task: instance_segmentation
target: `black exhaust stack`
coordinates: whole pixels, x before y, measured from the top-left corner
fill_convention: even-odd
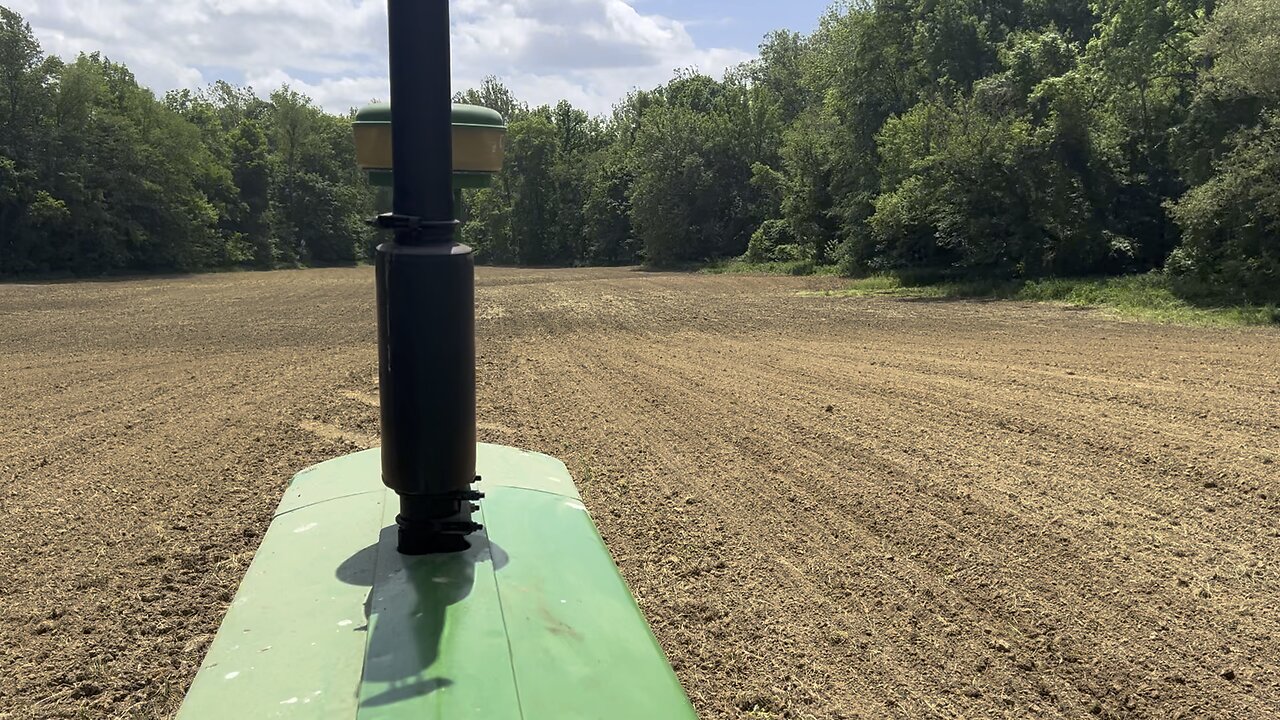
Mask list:
[[[393,164],[393,212],[378,217],[379,226],[394,231],[394,239],[379,246],[376,252],[383,483],[400,496],[398,551],[411,555],[458,551],[469,547],[464,536],[481,528],[470,517],[481,494],[474,491],[476,452],[474,293],[474,262],[471,248],[454,242],[456,226],[452,185],[452,136],[448,0],[388,0]]]

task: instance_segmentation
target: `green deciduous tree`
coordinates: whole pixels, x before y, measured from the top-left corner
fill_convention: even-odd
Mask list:
[[[1200,140],[1199,147],[1188,146],[1192,159],[1184,164],[1189,180],[1198,183],[1169,208],[1184,234],[1184,241],[1170,262],[1174,270],[1229,289],[1239,297],[1256,302],[1280,302],[1280,7],[1264,0],[1228,0],[1219,7],[1194,45],[1203,55],[1206,68],[1201,74],[1187,133]]]
[[[98,54],[84,54],[71,63],[44,57],[29,27],[14,13],[0,6],[0,273],[55,273],[96,274],[125,271],[165,271],[237,266],[270,267],[282,262],[352,262],[369,242],[363,219],[372,213],[368,185],[355,168],[348,118],[329,115],[286,87],[264,101],[251,91],[219,82],[202,92],[174,91],[161,100],[139,85],[126,67]]]
[[[684,69],[660,87],[634,90],[606,116],[594,116],[566,102],[530,107],[494,76],[456,98],[496,109],[508,119],[507,164],[488,187],[464,192],[464,236],[483,262],[549,264],[648,262],[671,265],[746,254],[753,261],[786,258],[840,263],[849,272],[919,268],[942,273],[1010,277],[1119,273],[1164,268],[1257,301],[1276,298],[1277,118],[1280,114],[1280,8],[1273,0],[868,0],[832,6],[809,36],[781,30],[764,37],[758,57],[717,78]],[[219,81],[205,90],[172,92],[159,102],[120,65],[93,54],[69,63],[44,57],[30,29],[15,13],[0,9],[0,273],[81,272],[351,262],[368,256],[373,194],[353,164],[349,118],[330,115],[287,86],[267,96]]]

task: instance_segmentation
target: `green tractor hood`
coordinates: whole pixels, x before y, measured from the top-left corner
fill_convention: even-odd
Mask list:
[[[179,720],[211,720],[283,718],[457,720],[563,720],[580,719],[693,720],[696,716],[602,542],[563,463],[553,458],[508,447],[479,444],[478,469],[486,496],[478,516],[486,531],[470,536],[472,548],[462,553],[405,557],[396,551],[397,494],[381,485],[378,449],[341,457],[300,472],[291,483],[178,715]]]

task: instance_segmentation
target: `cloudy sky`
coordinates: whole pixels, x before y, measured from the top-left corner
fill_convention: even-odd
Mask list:
[[[29,21],[46,52],[72,58],[79,52],[97,50],[128,65],[141,82],[160,94],[175,87],[195,88],[222,79],[266,92],[286,82],[336,113],[387,95],[385,0],[0,0]],[[695,67],[712,75],[753,56],[764,33],[777,28],[811,31],[829,0],[452,0],[453,80],[455,90],[475,85],[486,74],[497,74],[523,99],[536,104],[565,98],[593,112],[604,113],[632,87],[650,88],[668,79],[676,67]]]

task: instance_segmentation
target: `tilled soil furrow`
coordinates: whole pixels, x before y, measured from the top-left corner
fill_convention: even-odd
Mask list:
[[[614,557],[701,716],[710,719],[1080,717],[1250,719],[1280,717],[1280,570],[1273,561],[1280,539],[1280,331],[1160,327],[1038,304],[819,297],[805,292],[840,287],[839,279],[686,275],[615,270],[480,269],[477,281],[479,438],[551,453],[566,460]],[[373,445],[379,434],[372,271],[360,268],[0,287],[0,573],[0,719],[165,718],[176,708],[291,475],[314,462]]]
[[[919,627],[919,618],[931,619],[931,613],[908,610],[901,598],[915,598],[932,584],[930,576],[894,562],[908,551],[833,508],[832,498],[822,493],[820,474],[823,464],[816,455],[809,455],[803,471],[792,465],[783,468],[766,461],[743,471],[719,461],[709,464],[714,470],[699,475],[703,482],[690,490],[700,495],[715,492],[732,511],[732,517],[762,520],[774,530],[756,541],[767,562],[783,562],[804,601],[799,613],[812,613],[819,609],[844,622],[838,630],[855,639],[848,641],[852,654],[826,648],[822,662],[838,667],[858,658],[876,668],[875,694],[889,700],[875,712],[900,712],[910,716],[952,704],[919,687],[939,657],[921,657],[917,642],[932,629]],[[750,433],[742,435],[731,417],[726,424],[715,423],[710,407],[718,396],[711,391],[662,408],[673,427],[681,427],[680,418],[693,414],[704,419],[695,425],[703,434],[715,428],[714,437],[753,437]],[[730,442],[728,457],[769,458],[771,447]],[[825,642],[839,647],[847,641],[840,635],[812,639],[819,647]],[[724,486],[739,478],[754,478],[754,485]],[[842,603],[856,604],[862,613],[841,607]],[[901,599],[891,605],[883,601],[888,596]],[[904,628],[903,618],[917,619]],[[833,550],[842,559],[833,563]],[[786,444],[782,438],[773,438],[780,445]],[[724,498],[741,498],[734,504]]]
[[[759,447],[751,447],[739,449],[739,454],[745,457],[754,457],[769,453],[768,449]],[[809,528],[807,532],[803,531],[798,532],[796,536],[805,537],[803,536],[825,535],[818,527]],[[839,527],[839,517],[833,518],[829,517],[823,523],[822,528]],[[724,477],[722,468],[724,467],[718,460],[710,465],[721,470],[719,470],[711,475],[716,478]],[[722,397],[713,393],[699,393],[696,397]],[[681,406],[684,413],[694,413],[696,409],[686,406]],[[814,486],[814,480],[808,480],[803,483],[810,487]],[[894,549],[892,546],[879,548],[881,552]],[[815,457],[815,465],[819,467],[822,465],[821,461]],[[889,577],[888,573],[881,572],[879,577]],[[882,584],[889,585],[894,584],[892,580],[887,582],[881,581]],[[827,503],[826,499],[818,498],[819,503]],[[890,571],[901,573],[901,567]],[[671,372],[664,372],[661,376],[670,376]],[[781,444],[785,446],[792,446],[784,440]],[[773,483],[771,479],[767,486],[772,487]],[[883,538],[875,543],[878,545],[882,543]],[[642,383],[646,387],[652,383]],[[722,433],[714,433],[718,436]],[[818,514],[830,514],[821,512]],[[856,479],[852,482],[859,482]],[[793,496],[791,499],[796,500]]]
[[[1130,593],[1149,593],[1151,583],[1136,582],[1126,575],[1143,565],[1139,563],[1127,563],[1122,574],[1109,577],[1100,576],[1090,562],[1081,566],[1085,576],[1081,578],[1068,578],[1046,593],[1042,606],[1061,605],[1062,591],[1068,591],[1080,588],[1114,587],[1119,583],[1121,587],[1128,587]],[[804,449],[805,441],[813,439],[801,433],[798,437],[783,438],[781,442],[786,447]],[[1057,558],[1034,558],[1026,567],[1036,567],[1042,563],[1055,561],[1060,566],[1064,561],[1070,562],[1071,558],[1065,556]],[[1123,543],[1106,542],[1103,546],[1105,553],[1093,552],[1088,554],[1095,556],[1101,556],[1114,553],[1116,547],[1126,547]],[[794,417],[779,417],[780,425],[787,428],[799,427],[803,419]],[[910,513],[914,509],[909,507],[883,508],[883,514],[890,515],[897,513]],[[744,447],[744,453],[751,454],[767,453],[769,449]],[[751,366],[745,356],[740,353],[738,367]],[[1016,520],[1016,516],[1011,515],[1006,524],[1012,524],[1016,526],[1023,524]],[[1012,537],[1026,537],[1025,527],[1022,531],[1008,534]],[[1169,648],[1157,648],[1159,654],[1170,652]],[[984,564],[1000,561],[996,559],[986,558]],[[1130,612],[1129,617],[1143,614],[1140,612]],[[839,472],[845,468],[832,467],[832,471]],[[821,463],[820,458],[814,457],[812,461]],[[1087,544],[1089,535],[1083,536]],[[1206,672],[1212,674],[1212,670],[1206,668]],[[749,382],[745,385],[750,386],[756,384]],[[1103,628],[1094,627],[1095,632]],[[1154,627],[1149,622],[1146,627]],[[830,446],[827,442],[821,444]],[[1198,611],[1203,613],[1203,607]],[[1228,621],[1232,618],[1222,618]],[[838,491],[837,487],[832,491]],[[1185,641],[1189,638],[1181,638]]]
[[[917,533],[925,532],[937,519],[921,512],[919,497],[897,481],[906,466],[886,467],[871,454],[856,469],[826,461],[821,455],[809,451],[806,464],[807,477],[796,484],[816,493],[815,502],[819,508],[834,508],[836,512],[822,511],[815,513],[825,516],[824,527],[839,527],[841,517],[856,517],[872,507],[871,516],[905,516]],[[996,613],[987,611],[991,605],[1001,605],[998,591],[993,601],[989,596],[978,600],[961,595],[950,598],[945,597],[954,593],[941,578],[954,573],[955,556],[941,559],[944,569],[935,568],[907,543],[898,538],[883,535],[883,529],[876,528],[871,531],[882,551],[899,553],[884,556],[895,561],[894,566],[871,575],[873,582],[865,583],[863,591],[876,596],[888,589],[893,596],[893,581],[885,582],[885,577],[905,578],[910,589],[906,595],[917,594],[923,589],[935,613],[938,606],[965,606],[996,627],[1009,624]],[[977,637],[978,641],[968,654],[970,663],[990,663],[989,645],[1003,640],[982,637],[993,630],[990,625],[981,626],[971,618],[960,618],[968,637]],[[979,568],[1010,568],[1012,555],[994,553],[989,544],[971,543],[965,561]],[[783,447],[802,448],[813,438],[803,434],[799,437],[784,437],[775,439]],[[769,456],[770,446],[745,443],[739,450],[746,456]],[[936,537],[959,541],[963,538],[955,532],[956,526],[945,524],[933,531]],[[1006,638],[1015,638],[1027,633],[1038,635],[1035,628],[1008,626],[999,634]],[[963,678],[978,678],[972,664],[949,682],[964,687]],[[883,507],[885,500],[899,497],[899,493],[910,501],[901,507]],[[783,415],[780,425],[789,428],[800,427],[801,420]],[[855,487],[856,501],[848,503],[840,492]],[[924,628],[924,634],[942,634],[947,628]],[[914,616],[899,605],[899,618]],[[847,449],[823,444],[839,454]],[[877,489],[887,489],[885,497],[878,497]],[[917,661],[917,671],[928,663]],[[1014,516],[1006,516],[1003,520],[1012,521]]]
[[[640,400],[615,406],[611,419],[625,434],[647,438],[649,462],[641,477],[656,473],[661,485],[645,489],[662,505],[675,500],[674,523],[687,530],[696,525],[715,525],[719,538],[732,537],[734,544],[750,553],[750,584],[774,592],[790,587],[788,607],[798,612],[812,612],[816,603],[837,627],[828,627],[817,637],[808,638],[809,644],[820,649],[831,641],[862,647],[852,651],[865,659],[867,625],[827,598],[828,589],[794,568],[800,554],[787,539],[796,533],[829,534],[807,515],[773,516],[772,526],[789,528],[786,533],[762,535],[752,527],[768,507],[786,507],[785,499],[777,489],[745,488],[755,492],[745,493],[712,482],[729,466],[733,477],[762,477],[758,470],[731,449],[706,443],[717,436],[706,433],[707,427],[686,423],[688,405],[679,414],[656,399],[682,396],[680,388],[649,381],[632,364],[630,373],[600,374],[613,379],[610,386],[580,396],[584,401],[593,396],[605,401],[622,397]],[[754,606],[720,607],[680,603],[676,611],[684,617],[686,627],[709,614],[719,619],[726,616],[736,621],[732,627],[719,629],[720,634],[741,630],[768,648],[782,644],[804,647],[803,640],[774,634],[794,635],[794,628],[777,627],[773,619],[781,609]],[[864,706],[864,711],[874,711],[876,705],[865,707],[862,699],[872,694],[870,681],[864,677],[857,683],[822,689],[808,699],[809,706],[831,707],[834,692],[843,707]],[[796,698],[757,696],[743,688],[736,699],[737,710],[776,707]],[[830,675],[850,661],[806,654],[806,665],[814,672]],[[899,662],[883,647],[870,651],[883,654],[885,671],[900,677],[910,672],[907,667],[893,668]],[[722,681],[732,686],[742,681],[732,666],[720,668]],[[767,668],[773,664],[768,655],[756,655],[751,659]],[[701,687],[715,682],[710,676],[689,679]],[[644,502],[637,494],[629,491],[625,503]],[[757,564],[762,552],[771,560],[767,569]],[[741,579],[743,575],[739,559],[731,577]],[[635,474],[627,476],[629,489],[637,479]],[[695,508],[698,518],[690,522],[690,507]],[[893,687],[896,683],[882,679],[882,687]],[[721,559],[742,554],[721,552]],[[669,534],[672,526],[666,524],[663,535]],[[785,675],[779,680],[798,681]],[[770,495],[774,503],[763,502]]]
[[[1171,492],[1158,499],[1151,493],[1119,493],[1103,484],[1087,500],[1112,514],[1126,511],[1115,503],[1135,497],[1158,501],[1161,516],[1187,507],[1168,508],[1168,503],[1188,501],[1202,507],[1207,498],[1221,500],[1222,484],[1205,473],[1213,465],[1188,458],[1171,460],[1139,446],[1140,436],[1127,443],[1114,437],[1142,418],[1126,417],[1089,424],[1077,411],[1052,402],[1029,405],[1019,395],[1007,400],[998,382],[964,391],[953,387],[958,383],[943,376],[933,379],[897,374],[859,382],[859,397],[841,396],[844,401],[861,399],[861,393],[874,392],[900,412],[929,407],[920,417],[943,418],[953,415],[964,415],[966,421],[943,433],[916,433],[915,444],[961,432],[970,443],[981,444],[992,426],[1015,431],[1021,456],[1028,460],[1017,465],[1019,483],[1046,477],[1044,458],[1054,458],[1083,444],[1107,460],[1085,466],[1055,462],[1055,475],[1034,496],[1068,489],[1073,494],[1088,492],[1098,479],[1135,473]],[[1238,496],[1226,499],[1236,507],[1247,500],[1262,514],[1279,505],[1265,490],[1276,481],[1264,475],[1267,465],[1259,461],[1255,468],[1252,464],[1231,483]],[[836,387],[841,371],[837,366],[831,372],[797,371],[791,379],[792,387],[803,388],[807,382],[826,388]],[[1150,518],[1155,514],[1150,507],[1128,508],[1140,518]],[[937,448],[926,448],[931,459],[950,459]],[[1212,524],[1214,513],[1200,513],[1199,521]],[[1073,482],[1064,484],[1056,473],[1067,473]],[[966,397],[965,403],[945,402],[955,396]],[[957,467],[966,474],[975,467]],[[849,376],[856,376],[857,369],[849,369]],[[1184,483],[1168,482],[1183,477]]]
[[[885,388],[915,389],[936,383],[936,396],[950,400],[981,401],[997,389],[1008,409],[1026,405],[1028,398],[1034,398],[1036,411],[1075,412],[1077,422],[1086,419],[1102,423],[1113,442],[1154,440],[1138,431],[1159,432],[1161,441],[1171,440],[1200,444],[1212,449],[1235,451],[1232,456],[1212,459],[1256,461],[1255,469],[1266,469],[1257,453],[1280,431],[1280,388],[1250,388],[1234,394],[1233,401],[1218,409],[1220,418],[1209,419],[1205,410],[1212,399],[1187,390],[1197,383],[1142,384],[1131,378],[1108,378],[1108,386],[1119,385],[1133,391],[1125,394],[1115,390],[1090,392],[1087,385],[1093,377],[1066,374],[1061,385],[1046,382],[1032,383],[1027,376],[1036,374],[1034,366],[1008,358],[988,366],[981,374],[963,360],[941,358],[938,349],[926,348],[927,360],[921,360],[921,350],[863,362],[851,369],[847,364],[857,359],[828,344],[802,343],[778,343],[776,348],[834,361],[848,370],[874,375],[892,373],[883,384]],[[1105,418],[1089,412],[1104,403],[1112,409]],[[812,369],[801,365],[800,376],[808,376]],[[1198,423],[1193,429],[1186,421],[1193,419]]]

